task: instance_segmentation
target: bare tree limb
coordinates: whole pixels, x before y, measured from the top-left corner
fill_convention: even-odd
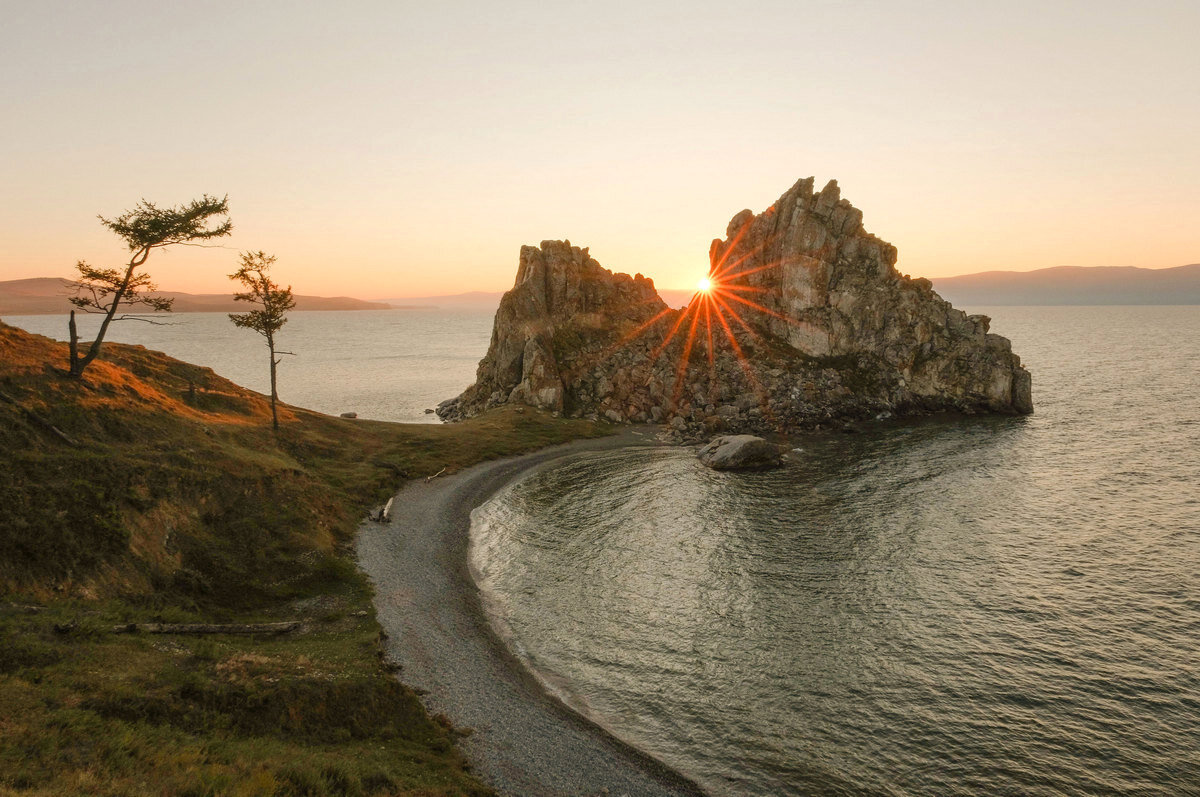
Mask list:
[[[164,326],[169,326],[178,325],[178,322],[161,321],[143,316],[139,315],[121,315],[113,319],[114,321],[129,320],[136,320],[155,325]]]
[[[0,392],[0,399],[16,407],[37,424],[42,427],[67,444],[77,447],[78,443],[53,425],[50,421],[22,405],[14,399],[6,394]]]
[[[191,623],[180,624],[168,623],[130,623],[111,627],[112,633],[196,634],[264,635],[276,635],[294,632],[302,627],[301,621],[286,621],[288,622],[245,624],[213,624]]]

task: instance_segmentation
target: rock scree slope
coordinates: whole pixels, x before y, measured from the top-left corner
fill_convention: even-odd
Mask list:
[[[651,279],[607,271],[584,249],[560,240],[522,247],[515,285],[501,299],[488,352],[480,363],[474,385],[436,409],[442,419],[457,420],[505,403],[528,404],[574,417],[598,417],[614,422],[668,422],[680,431],[790,431],[862,418],[947,411],[1023,414],[1032,412],[1031,377],[1006,338],[989,332],[990,318],[958,311],[934,292],[930,281],[897,272],[897,248],[864,230],[861,212],[841,197],[836,180],[815,192],[812,178],[801,179],[760,215],[745,209],[731,219],[724,239],[713,240],[710,251],[711,293],[698,293],[686,309],[670,310],[657,294]]]

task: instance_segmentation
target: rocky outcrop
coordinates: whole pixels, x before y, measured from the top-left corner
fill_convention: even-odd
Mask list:
[[[896,376],[889,393],[900,403],[962,404],[998,411],[1031,412],[1030,379],[1005,338],[988,333],[990,320],[985,316],[968,316],[934,294],[930,281],[902,276],[896,271],[897,248],[864,231],[861,212],[841,197],[836,181],[831,181],[818,193],[814,193],[812,177],[798,182],[776,204],[758,216],[744,210],[730,221],[726,240],[713,242],[709,259],[724,273],[718,278],[762,304],[763,310],[750,309],[759,323],[801,353],[816,358],[848,356],[864,359],[884,377]]]
[[[579,414],[587,404],[588,398],[572,387],[579,376],[573,372],[582,349],[591,351],[618,343],[622,334],[668,310],[649,278],[611,273],[590,257],[587,248],[573,247],[569,241],[543,241],[540,247],[522,246],[515,286],[502,297],[496,316],[489,350],[478,366],[476,382],[460,397],[444,402],[437,407],[438,416],[455,418],[505,403],[523,403],[558,412],[570,409]]]
[[[522,249],[515,286],[501,300],[488,353],[480,363],[475,384],[436,410],[449,421],[507,402],[529,404],[573,416],[599,417],[615,422],[669,422],[680,433],[806,428],[860,418],[939,411],[1031,413],[1031,378],[1005,338],[991,333],[987,316],[969,316],[938,297],[928,280],[907,278],[896,270],[897,249],[864,230],[861,213],[841,197],[836,181],[815,192],[811,178],[799,181],[763,214],[741,211],[710,249],[711,293],[699,294],[685,310],[668,310],[648,278],[609,273],[584,250],[555,240]]]
[[[702,463],[716,470],[759,470],[775,467],[781,464],[781,452],[779,447],[762,438],[752,434],[719,436],[699,450],[697,456]]]

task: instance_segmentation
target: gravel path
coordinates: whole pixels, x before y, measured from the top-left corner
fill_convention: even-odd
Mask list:
[[[622,743],[548,696],[493,634],[481,610],[479,595],[466,567],[470,512],[511,481],[550,460],[576,452],[655,443],[652,431],[630,429],[611,437],[567,444],[520,457],[482,463],[453,476],[411,483],[395,496],[392,524],[363,523],[356,542],[359,564],[375,583],[377,615],[388,636],[387,653],[402,666],[401,681],[429,693],[423,698],[431,712],[445,713],[454,724],[475,730],[461,744],[477,775],[504,794],[533,797],[544,795],[702,795],[698,788],[651,758]]]

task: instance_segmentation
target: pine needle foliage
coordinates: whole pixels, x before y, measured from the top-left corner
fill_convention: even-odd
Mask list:
[[[151,295],[157,288],[147,273],[139,271],[153,250],[179,244],[192,244],[229,235],[232,229],[228,214],[227,196],[220,199],[206,195],[178,207],[161,208],[143,198],[133,209],[113,219],[98,217],[102,224],[121,238],[133,255],[124,266],[117,268],[95,267],[81,260],[76,265],[79,276],[76,296],[68,300],[82,312],[104,314],[99,331],[85,354],[80,354],[74,309],[69,318],[69,376],[78,379],[98,355],[111,322],[130,319],[149,320],[135,315],[116,315],[120,306],[132,307],[141,305],[155,312],[169,312],[173,299]]]
[[[272,424],[274,429],[278,430],[277,403],[277,365],[282,361],[276,356],[275,335],[287,322],[286,313],[296,306],[291,287],[281,288],[266,274],[277,259],[261,251],[242,253],[240,267],[229,278],[241,282],[248,290],[235,294],[235,300],[251,303],[258,306],[244,314],[229,314],[229,318],[238,327],[252,329],[265,337],[270,355],[270,371]]]

